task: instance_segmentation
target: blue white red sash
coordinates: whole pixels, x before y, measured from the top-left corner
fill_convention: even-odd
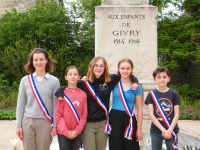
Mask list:
[[[64,100],[68,103],[70,107],[72,112],[73,112],[74,116],[74,117],[76,120],[78,124],[80,121],[80,119],[76,110],[76,109],[71,101],[67,96],[68,95],[64,94]],[[80,148],[83,148],[82,140],[81,139]]]
[[[155,92],[156,91],[150,91],[150,94],[156,106],[156,107],[159,111],[165,124],[167,127],[168,129],[170,127],[171,123],[162,107],[158,98]],[[176,137],[175,138],[174,142],[172,144],[173,148],[178,148],[178,138],[177,134],[173,131],[172,132],[172,136]]]
[[[80,119],[76,110],[76,109],[71,101],[67,96],[68,95],[64,94],[64,100],[68,103],[70,107],[72,112],[73,112],[74,116],[74,117],[76,120],[78,124],[80,121]]]
[[[107,109],[105,105],[98,95],[96,94],[98,93],[95,93],[93,88],[91,84],[89,82],[85,81],[83,81],[90,92],[91,94],[97,102],[105,112],[106,118],[107,123],[106,124],[104,127],[104,132],[110,134],[110,133],[112,130],[112,129],[109,123],[109,117]]]
[[[33,94],[40,108],[44,115],[49,121],[51,124],[51,130],[53,127],[53,116],[52,118],[48,111],[38,91],[34,81],[33,74],[29,74],[31,75],[28,75],[28,80]]]
[[[127,114],[130,116],[129,124],[124,133],[124,137],[128,139],[128,140],[132,140],[133,130],[134,132],[133,123],[132,116],[134,116],[134,106],[132,111],[128,106],[126,98],[124,92],[123,87],[121,81],[119,81],[117,85],[120,97],[122,101],[122,102]]]

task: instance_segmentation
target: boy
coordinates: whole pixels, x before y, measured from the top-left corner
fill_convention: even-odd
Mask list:
[[[158,67],[153,73],[153,79],[154,81],[157,85],[157,89],[154,90],[148,93],[148,94],[144,103],[148,105],[148,111],[149,117],[152,122],[150,132],[152,148],[152,150],[161,150],[162,148],[162,143],[164,139],[165,141],[167,149],[168,150],[177,150],[178,143],[177,138],[177,134],[179,130],[177,123],[179,116],[179,111],[180,99],[178,93],[174,90],[171,89],[167,87],[167,85],[170,80],[170,74],[168,68],[164,67]]]

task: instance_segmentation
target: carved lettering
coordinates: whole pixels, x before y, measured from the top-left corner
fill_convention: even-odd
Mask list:
[[[121,16],[117,15],[108,15],[108,19],[145,19],[145,15],[119,15]]]
[[[124,39],[114,39],[114,44],[118,45],[119,44],[124,44]]]
[[[129,39],[129,44],[132,44],[130,45],[135,44],[139,44],[140,43],[139,39]]]
[[[121,19],[145,19],[145,15],[121,15]]]
[[[118,19],[118,15],[110,15],[109,14],[108,19]]]
[[[130,23],[122,23],[122,27],[130,27]]]
[[[128,31],[121,30],[119,31],[115,30],[112,32],[114,36],[125,36],[123,35],[127,36],[125,35],[134,36],[139,36],[139,32],[141,31],[137,30],[129,30],[131,31],[127,30]]]

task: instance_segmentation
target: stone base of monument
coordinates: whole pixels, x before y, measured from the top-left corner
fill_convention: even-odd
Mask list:
[[[151,122],[148,118],[147,120],[143,120],[142,127],[142,131],[149,131],[150,130],[150,126]]]

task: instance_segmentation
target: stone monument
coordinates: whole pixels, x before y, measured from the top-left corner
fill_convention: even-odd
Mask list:
[[[95,56],[103,56],[107,60],[109,67],[110,73],[116,73],[118,61],[124,58],[129,58],[133,61],[134,65],[134,74],[139,80],[143,87],[144,93],[144,99],[148,92],[156,87],[156,86],[152,79],[152,74],[153,70],[157,67],[157,16],[158,12],[157,7],[152,6],[148,4],[148,0],[102,0],[101,6],[95,7]],[[144,117],[148,118],[146,106],[144,104]],[[148,124],[146,128],[149,128]]]
[[[0,16],[4,14],[5,12],[5,10],[10,11],[14,8],[18,11],[22,12],[27,10],[29,8],[38,4],[37,0],[1,0],[0,9]],[[62,5],[60,4],[64,1],[62,0],[56,0],[59,5]]]

